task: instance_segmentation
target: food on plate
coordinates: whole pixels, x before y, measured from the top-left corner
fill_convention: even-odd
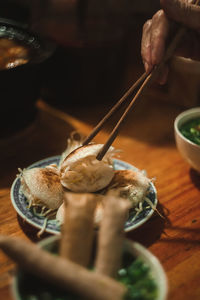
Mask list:
[[[131,202],[133,207],[137,207],[138,203],[144,201],[145,198],[148,192],[149,186],[151,181],[144,173],[144,172],[138,170],[136,171],[129,169],[131,170],[116,170],[113,178],[111,182],[107,188],[107,192],[116,194],[121,197],[129,199]]]
[[[61,184],[65,187],[71,191],[76,192],[95,192],[100,190],[106,187],[111,181],[114,175],[114,170],[113,165],[112,158],[116,151],[113,147],[110,147],[104,158],[100,161],[95,158],[103,146],[102,144],[89,144],[78,148],[71,152],[62,162],[60,166],[61,178]]]
[[[64,221],[64,203],[62,203],[58,209],[56,213],[56,219],[58,223],[58,224],[62,224]]]
[[[200,145],[200,117],[199,117],[189,120],[180,127],[180,131],[184,137],[185,137],[195,144]]]
[[[148,197],[150,185],[152,180],[147,177],[142,171],[130,169],[126,170],[114,170],[113,157],[120,151],[111,146],[101,161],[95,158],[104,145],[92,143],[84,146],[80,146],[83,141],[83,137],[79,134],[73,133],[68,140],[66,149],[62,154],[58,165],[49,165],[44,168],[36,168],[20,170],[19,177],[21,181],[21,190],[29,202],[29,207],[33,208],[33,213],[39,216],[45,217],[43,227],[39,233],[39,235],[45,231],[48,218],[54,218],[57,222],[58,226],[63,224],[64,216],[64,211],[63,194],[65,191],[72,193],[71,198],[77,199],[76,194],[81,198],[86,193],[97,194],[99,195],[94,212],[94,227],[98,229],[104,213],[104,207],[107,195],[111,195],[130,200],[131,206],[130,217],[132,222],[136,218],[139,213],[150,206],[152,209],[156,210],[155,206]]]
[[[23,170],[19,169],[20,173],[18,176],[21,181],[21,189],[27,199],[29,203],[29,207],[34,206],[39,207],[44,210],[48,209],[53,210],[58,209],[62,202],[64,189],[60,182],[60,179],[58,171],[57,166],[53,165],[50,165],[45,168],[38,168],[25,169]]]
[[[63,221],[63,191],[71,191],[75,193],[82,193],[95,192],[105,187],[112,180],[114,173],[112,158],[116,151],[112,146],[101,162],[96,159],[97,152],[98,153],[103,145],[99,144],[90,144],[86,146],[80,147],[83,137],[74,133],[68,140],[68,146],[61,156],[60,163],[58,165],[49,165],[44,168],[37,167],[23,170],[19,169],[20,174],[16,175],[20,178],[21,184],[21,191],[25,196],[29,204],[29,208],[32,208],[34,214],[40,217],[45,217],[43,227],[38,234],[40,235],[44,232],[48,218],[56,218],[59,226]],[[95,226],[98,226],[102,215],[103,207],[101,202],[99,199],[97,208],[95,210]]]
[[[130,200],[131,205],[134,210],[136,211],[136,215],[133,217],[135,217],[144,209],[143,206],[143,202],[145,201],[154,209],[156,209],[152,202],[151,201],[148,197],[148,194],[151,181],[144,173],[144,172],[139,170],[135,171],[131,169],[127,170],[116,170],[113,178],[111,182],[106,188],[105,193],[110,195],[114,195]]]
[[[103,195],[99,194],[96,193],[95,195],[96,205],[94,215],[94,227],[97,228],[98,228],[100,223],[102,219],[104,207],[105,198]],[[56,219],[57,221],[61,226],[64,222],[64,208],[65,206],[63,202],[58,209],[56,213]],[[76,199],[76,194],[77,194],[82,197],[86,193],[71,193],[71,197],[75,197],[73,198]],[[92,195],[94,195],[93,192]]]
[[[60,161],[59,162],[59,166],[61,165],[63,161],[71,152],[80,147],[81,147],[84,140],[85,136],[78,132],[74,131],[73,131],[67,139],[67,144],[66,148],[61,155]]]
[[[60,256],[68,259],[83,266],[88,266],[90,260],[91,254],[92,245],[94,236],[94,213],[97,201],[97,195],[90,193],[86,194],[70,193],[65,193],[64,198],[64,222],[62,228],[62,237],[60,245]]]
[[[135,171],[135,170],[130,169],[128,170],[114,170],[114,176],[109,185],[104,188],[103,190],[99,191],[99,197],[96,209],[95,210],[95,215],[94,219],[95,223],[95,227],[99,227],[100,223],[102,220],[104,212],[104,208],[106,201],[106,195],[112,195],[130,200],[131,208],[134,212],[133,215],[133,219],[135,219],[139,213],[143,211],[145,208],[142,203],[146,202],[153,209],[157,211],[155,206],[148,197],[149,190],[151,181],[144,173],[144,172],[139,170]],[[62,225],[63,221],[63,205],[58,210],[57,215],[57,219]]]

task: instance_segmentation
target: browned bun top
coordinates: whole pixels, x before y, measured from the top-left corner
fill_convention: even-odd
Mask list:
[[[118,187],[124,187],[134,183],[136,175],[136,172],[132,170],[116,170],[113,178],[109,186],[116,185]]]
[[[44,168],[45,169],[41,169],[40,176],[41,178],[40,179],[43,183],[48,185],[50,186],[54,184],[60,184],[60,179],[58,175],[52,170]]]
[[[85,146],[81,146],[75,149],[70,153],[69,154],[63,161],[63,162],[69,159],[71,159],[72,156],[75,155],[79,152],[80,152],[80,148],[84,149],[85,148],[89,146],[87,145],[83,145]]]
[[[63,161],[61,165],[61,171],[62,173],[63,169],[81,159],[87,156],[97,156],[98,153],[101,149],[103,145],[104,144],[89,144],[87,145],[81,146],[71,152]]]
[[[38,167],[24,170],[21,177],[22,188],[25,195],[28,199],[32,199],[33,204],[41,203],[47,207],[53,209],[57,209],[62,202],[63,194],[63,188],[60,182],[60,178],[56,170],[47,166],[46,168],[40,168]]]

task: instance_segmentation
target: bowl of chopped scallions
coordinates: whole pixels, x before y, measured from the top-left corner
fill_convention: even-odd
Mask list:
[[[184,111],[177,116],[174,123],[175,138],[177,147],[179,151],[182,156],[189,164],[192,168],[199,172],[200,172],[200,107],[196,107]]]
[[[159,260],[145,247],[138,243],[125,240],[124,243],[124,249],[121,268],[119,269],[116,280],[127,287],[127,293],[123,299],[126,300],[167,300],[168,284],[165,272]],[[29,273],[20,268],[18,268],[16,275],[13,281],[12,290],[13,298],[16,300],[72,300],[79,300],[83,298],[76,294],[57,287],[52,284],[50,285],[47,281]],[[60,236],[52,236],[45,239],[40,242],[40,247],[56,256],[58,255],[59,244]],[[91,272],[95,272],[93,265],[91,264],[89,268]]]

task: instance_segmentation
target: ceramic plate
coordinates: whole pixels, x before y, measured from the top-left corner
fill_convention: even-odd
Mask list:
[[[11,190],[11,200],[14,207],[18,214],[26,221],[33,226],[39,229],[43,228],[45,218],[35,215],[32,209],[28,207],[28,203],[26,198],[21,191],[21,186],[20,179],[16,178],[12,185]],[[125,231],[127,232],[136,228],[140,226],[148,220],[152,215],[155,211],[144,201],[143,206],[145,209],[134,218],[134,212],[130,212],[129,217],[125,224]],[[51,164],[58,164],[61,156],[50,157],[36,162],[27,168],[41,167],[45,167]],[[60,234],[60,227],[56,220],[52,219],[47,221],[46,232],[54,234]],[[118,159],[114,159],[114,169],[117,170],[130,169],[139,170],[132,165]],[[157,205],[157,195],[155,186],[151,182],[149,190],[148,197],[155,206]]]

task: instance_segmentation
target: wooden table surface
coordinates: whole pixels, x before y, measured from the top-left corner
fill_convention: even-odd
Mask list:
[[[133,231],[126,234],[128,238],[139,242],[145,246],[157,256],[163,265],[169,281],[169,300],[177,300],[200,299],[200,175],[193,171],[182,158],[176,148],[174,139],[173,122],[176,115],[184,109],[169,103],[154,100],[145,95],[137,104],[126,120],[119,135],[114,143],[115,147],[122,150],[120,159],[132,164],[141,169],[145,169],[150,178],[155,178],[155,185],[157,189],[159,203],[158,209],[165,216],[164,220],[156,212],[144,225]],[[72,130],[77,130],[87,135],[96,123],[102,118],[110,105],[103,103],[91,103],[87,105],[76,104],[62,112],[46,104],[42,101],[38,101],[38,115],[35,123],[17,136],[6,141],[0,141],[1,166],[0,171],[0,233],[12,236],[17,236],[27,240],[38,241],[36,229],[22,221],[12,206],[10,199],[10,188],[17,173],[17,168],[23,168],[38,160],[50,156],[59,154],[65,149],[67,138]],[[12,300],[10,288],[15,267],[14,263],[0,251],[0,300]],[[105,142],[112,125],[117,119],[117,114],[107,125],[105,129],[95,138],[96,142]]]

